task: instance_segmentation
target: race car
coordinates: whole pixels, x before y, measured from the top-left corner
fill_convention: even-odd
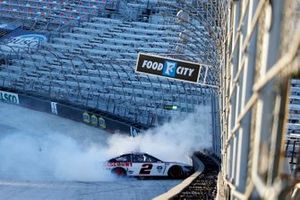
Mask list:
[[[165,162],[158,159],[146,153],[138,153],[134,153],[124,154],[120,156],[113,158],[109,160],[105,163],[106,169],[110,170],[114,174],[118,176],[143,177],[167,177],[176,179],[183,178],[187,177],[193,173],[193,166],[185,164],[176,162]]]

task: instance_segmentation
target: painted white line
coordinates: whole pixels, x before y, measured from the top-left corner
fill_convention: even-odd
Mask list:
[[[160,195],[154,198],[153,200],[166,200],[170,199],[178,194],[182,191],[188,186],[201,174],[204,169],[204,165],[203,164],[198,158],[194,156],[194,160],[195,160],[194,166],[198,167],[196,168],[197,171],[183,181],[179,184],[171,189],[167,192]]]
[[[176,186],[171,189],[167,192],[161,195],[154,198],[153,200],[165,200],[170,199],[181,192],[183,190],[195,180],[201,173],[202,172],[198,171],[196,172],[187,178],[182,182]]]

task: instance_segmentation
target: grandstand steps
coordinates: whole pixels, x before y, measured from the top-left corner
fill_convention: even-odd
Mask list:
[[[120,28],[115,28],[110,30],[113,32],[118,33],[122,33],[124,30]]]
[[[113,38],[113,36],[110,32],[107,32],[103,33],[103,38]]]
[[[173,24],[158,24],[97,17],[91,16],[91,20],[87,22],[83,20],[79,25],[69,30],[68,26],[57,23],[59,20],[50,24],[46,21],[39,21],[40,25],[36,24],[30,27],[41,29],[46,32],[56,25],[64,28],[61,34],[53,36],[48,44],[43,45],[39,52],[35,52],[31,55],[25,55],[23,60],[14,61],[11,69],[5,69],[0,75],[10,75],[3,84],[7,85],[12,81],[22,78],[23,84],[30,83],[25,90],[20,83],[18,88],[27,92],[38,93],[68,101],[73,101],[81,105],[89,106],[97,109],[101,109],[126,118],[132,121],[151,125],[153,118],[163,118],[172,112],[163,110],[163,104],[173,104],[179,106],[178,112],[187,112],[194,109],[194,105],[204,101],[201,90],[190,91],[189,84],[172,81],[144,75],[136,75],[134,70],[137,53],[142,52],[165,55],[171,52],[168,47],[175,42],[178,37],[178,26]],[[39,3],[44,4],[45,0]]]
[[[84,48],[90,49],[94,47],[95,45],[88,43],[84,43],[86,44],[83,44],[79,47]],[[97,41],[97,40],[96,39],[96,41]],[[91,42],[92,42],[92,41],[91,40]]]
[[[120,28],[131,28],[134,26],[129,22],[124,22],[118,25]]]
[[[89,43],[85,43],[80,46],[81,47],[86,46],[88,50],[89,49],[96,47],[98,45],[102,44],[103,42],[103,41],[96,38],[92,38],[94,39],[91,39],[87,42]]]
[[[25,87],[25,82],[21,79],[17,79],[19,80],[15,80],[12,84],[14,87],[23,88]]]
[[[83,50],[79,48],[74,48],[72,52],[72,53],[76,55],[79,54],[79,55],[83,53],[82,52]]]

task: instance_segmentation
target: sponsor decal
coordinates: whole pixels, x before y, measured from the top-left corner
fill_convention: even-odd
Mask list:
[[[26,49],[33,49],[37,47],[40,43],[45,42],[47,41],[47,37],[43,35],[39,34],[25,34],[21,35],[13,36],[7,39],[6,44],[7,45],[2,45],[2,50],[4,47],[4,50],[11,50],[11,48],[12,48],[19,51],[23,51]]]
[[[87,113],[89,112],[85,112],[82,114],[83,120],[84,122],[93,126],[98,126],[103,129],[106,129],[106,122],[104,118],[100,116],[93,114]]]
[[[106,123],[104,119],[105,118],[100,117],[98,118],[99,126],[100,127],[104,129],[106,129]]]
[[[198,83],[199,78],[201,69],[201,65],[196,63],[192,63],[192,62],[168,58],[140,53],[138,56],[136,67],[136,72],[140,73],[144,73],[154,75],[166,77],[178,80],[186,81],[196,83]]]
[[[90,123],[90,115],[86,112],[84,112],[82,116],[83,117],[83,121],[88,124]]]
[[[57,103],[55,102],[51,102],[51,111],[52,113],[57,115],[58,114],[57,109]]]
[[[98,126],[98,117],[95,115],[91,115],[91,125],[96,126]]]
[[[161,173],[163,168],[162,166],[157,166],[157,169],[158,173]]]
[[[19,104],[19,101],[18,94],[9,92],[1,91],[0,92],[0,101],[7,103],[15,104]]]
[[[107,165],[109,167],[131,167],[132,165],[132,163],[130,162],[108,162]]]

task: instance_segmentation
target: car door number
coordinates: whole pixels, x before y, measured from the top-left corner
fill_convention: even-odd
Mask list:
[[[139,173],[140,174],[145,175],[149,175],[151,172],[151,170],[153,166],[152,164],[143,164]]]

